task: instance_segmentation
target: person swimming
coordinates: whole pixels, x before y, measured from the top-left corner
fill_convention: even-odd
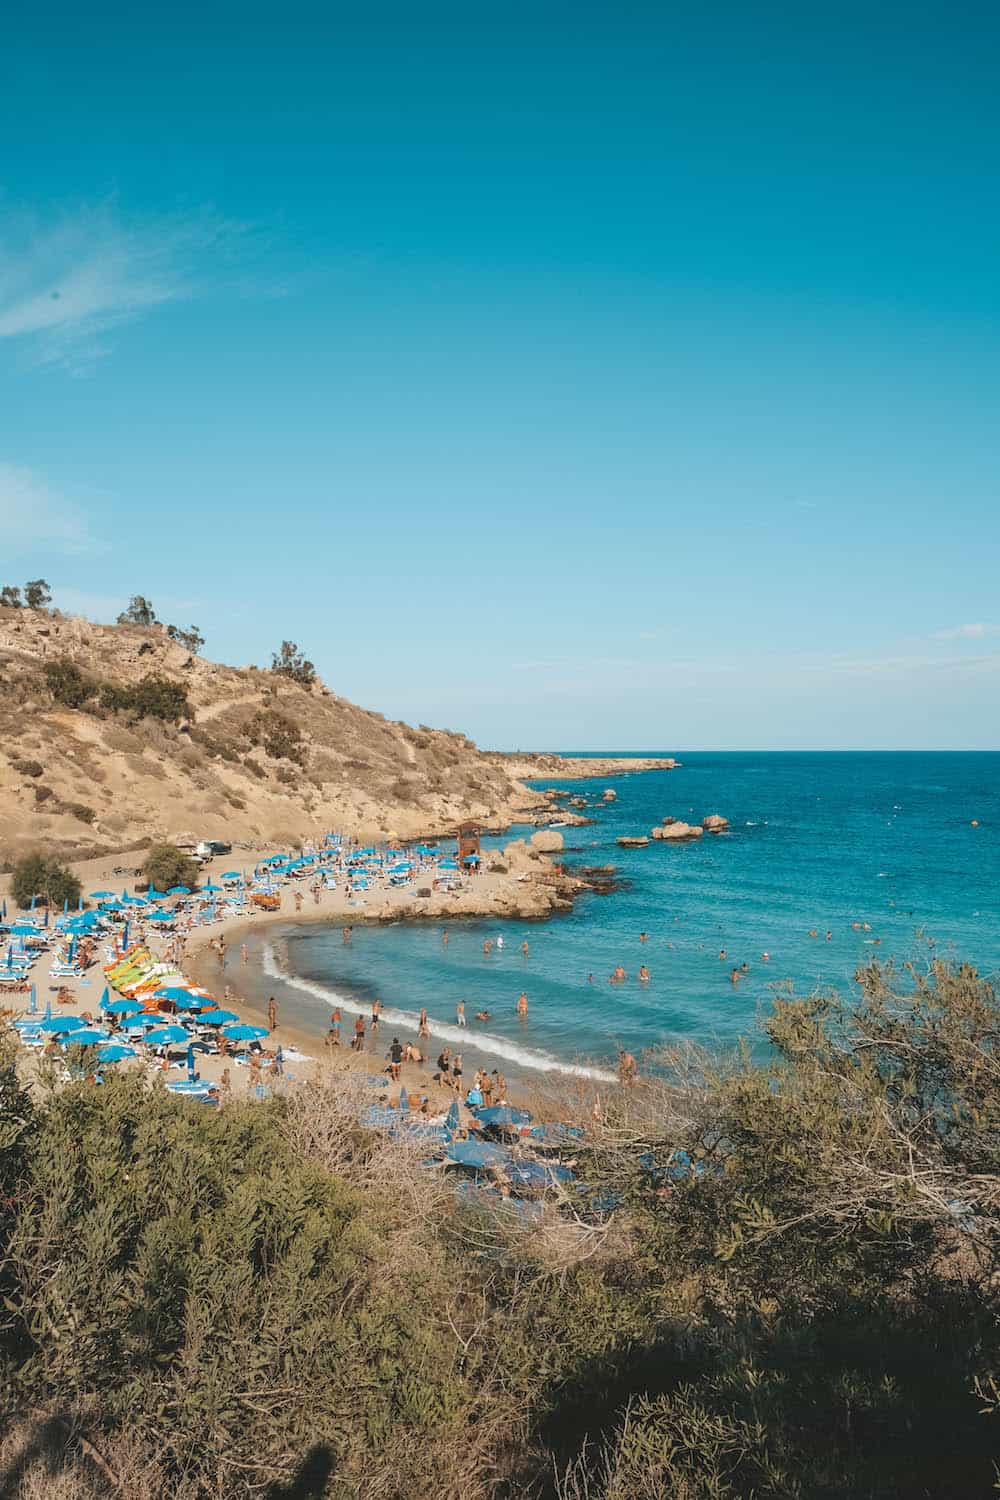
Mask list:
[[[483,1010],[475,1013],[475,1019],[478,1021],[487,1021],[491,1019],[491,1013],[487,1010]]]
[[[648,982],[650,979],[650,973],[646,965],[642,965],[639,969],[638,974],[638,978],[640,982]]]

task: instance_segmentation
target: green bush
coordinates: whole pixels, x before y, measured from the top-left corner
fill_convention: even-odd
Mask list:
[[[288,759],[301,766],[305,764],[307,757],[307,749],[301,731],[293,721],[277,710],[267,709],[254,714],[245,727],[245,732],[251,743],[262,747],[270,757],[277,759]]]
[[[67,658],[61,658],[44,664],[43,671],[47,685],[55,701],[67,707],[76,709],[80,708],[92,698],[97,690],[96,685],[81,672],[74,662]]]
[[[11,893],[15,902],[22,908],[30,906],[32,896],[43,897],[50,906],[62,906],[67,900],[72,904],[78,903],[82,887],[76,876],[56,859],[38,852],[33,852],[25,855],[15,863],[11,879]]]
[[[184,886],[192,890],[197,884],[200,869],[197,862],[177,846],[168,844],[153,845],[147,853],[143,867],[145,878],[158,889],[164,891],[176,886]]]
[[[175,722],[183,718],[190,718],[192,713],[184,685],[161,676],[147,675],[134,685],[102,684],[100,688],[100,704],[104,710],[136,714],[137,718],[149,717],[168,722]]]
[[[272,655],[271,671],[278,675],[283,676],[305,687],[311,687],[317,676],[314,664],[307,659],[295,643],[287,640],[282,642],[280,651]]]

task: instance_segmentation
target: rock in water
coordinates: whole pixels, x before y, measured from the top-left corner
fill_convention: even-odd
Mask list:
[[[654,839],[672,842],[690,841],[702,836],[702,828],[682,821],[674,821],[664,826],[658,826],[651,831]]]
[[[530,844],[539,852],[548,854],[562,851],[564,847],[564,840],[562,834],[555,830],[541,830],[531,835]]]
[[[714,833],[720,833],[728,829],[729,825],[729,820],[723,816],[716,813],[707,816],[703,819],[702,826],[707,832]]]
[[[650,840],[645,836],[629,837],[623,836],[618,838],[616,841],[619,846],[626,848],[637,848],[647,846]]]

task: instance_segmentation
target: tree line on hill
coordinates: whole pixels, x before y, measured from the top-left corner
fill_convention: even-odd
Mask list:
[[[830,997],[779,1001],[768,1023],[770,1057],[663,1054],[640,1086],[615,1092],[575,1144],[577,1186],[529,1217],[453,1191],[415,1149],[370,1128],[339,1092],[320,1082],[271,1100],[210,1109],[181,1102],[134,1076],[25,1089],[7,1053],[0,1077],[0,1401],[7,1435],[0,1452],[11,1500],[28,1500],[33,1473],[46,1472],[62,1497],[121,1493],[143,1500],[294,1496],[386,1500],[943,1500],[992,1492],[1000,1417],[1000,1074],[997,994],[971,967],[931,963],[925,970],[864,969],[853,1004]]]

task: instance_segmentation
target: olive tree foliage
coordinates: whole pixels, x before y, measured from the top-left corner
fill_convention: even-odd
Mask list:
[[[199,868],[197,862],[187,853],[175,845],[161,844],[150,848],[146,856],[143,867],[145,878],[160,891],[170,890],[173,886],[184,886],[191,890],[197,883]]]
[[[53,857],[39,852],[32,852],[22,856],[15,864],[11,877],[11,894],[15,902],[22,908],[29,907],[33,897],[40,897],[46,904],[62,907],[67,900],[74,905],[78,902],[81,892],[81,884],[73,872]]]
[[[143,627],[150,627],[158,622],[155,611],[150,601],[141,595],[131,596],[128,606],[117,617],[117,623],[123,625],[131,625]]]
[[[272,654],[271,671],[307,687],[312,685],[316,678],[316,670],[314,664],[306,658],[296,643],[287,640],[282,642],[280,650]]]
[[[167,635],[196,655],[205,644],[205,639],[197,625],[190,625],[187,630],[172,624],[167,626]]]
[[[4,585],[0,590],[0,606],[4,607],[19,608],[23,607],[34,610],[45,610],[50,606],[52,599],[51,589],[46,580],[37,579],[26,582],[22,587],[10,585]]]

